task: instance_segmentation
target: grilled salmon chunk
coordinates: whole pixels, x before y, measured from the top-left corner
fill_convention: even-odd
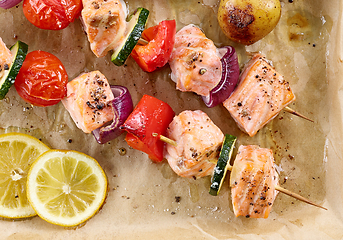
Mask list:
[[[102,57],[106,55],[108,51],[114,49],[124,40],[126,28],[126,9],[125,5],[122,1],[118,0],[82,0],[83,5],[83,9],[81,13],[82,19],[83,24],[90,44],[91,49],[97,57]]]
[[[193,111],[186,110],[182,112],[177,116],[174,117],[167,130],[167,137],[176,141],[177,145],[176,147],[170,144],[166,145],[165,157],[173,170],[176,173],[180,176],[188,178],[200,178],[212,174],[214,166],[217,164],[211,160],[217,160],[221,145],[225,136],[221,131],[211,120],[206,113],[199,110]]]
[[[267,218],[271,210],[274,201],[278,192],[275,187],[278,183],[278,176],[274,166],[274,159],[272,150],[254,145],[245,146],[241,145],[239,148],[232,170],[230,178],[230,183],[232,199],[233,209],[236,216],[243,216],[253,218]]]
[[[275,117],[282,109],[295,100],[295,96],[292,91],[288,83],[272,66],[266,59],[265,57],[257,53],[248,63],[241,75],[239,84],[229,98],[223,102],[224,107],[227,109],[242,131],[246,132],[251,137],[255,135],[258,131]]]
[[[105,76],[100,71],[92,71],[94,72],[85,73],[74,79],[67,84],[67,96],[61,101],[70,114],[77,126],[86,133],[90,133],[94,130],[102,126],[113,119],[114,113],[112,106],[109,102],[113,100],[114,96],[110,88],[110,86]]]
[[[176,84],[177,89],[184,92],[189,91],[197,93],[198,95],[207,96],[214,87],[218,84],[221,79],[222,71],[222,66],[220,60],[220,55],[212,41],[206,37],[202,30],[191,24],[184,27],[176,33],[174,47],[169,62],[172,71],[171,78]]]

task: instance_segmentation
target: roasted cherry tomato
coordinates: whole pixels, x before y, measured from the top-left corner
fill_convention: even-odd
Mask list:
[[[28,53],[14,83],[16,89],[19,95],[26,101],[37,106],[48,106],[56,104],[64,97],[66,96],[67,90],[68,76],[62,62],[55,56],[47,52],[38,50]]]
[[[147,72],[151,72],[155,70],[159,67],[163,67],[168,61],[172,52],[175,40],[176,29],[176,25],[175,20],[167,20],[159,23],[159,25],[144,30],[141,37],[149,42],[147,45],[136,45],[131,55],[142,69]]]
[[[79,16],[81,12],[82,8],[82,0],[24,0],[23,5],[23,11],[26,18],[33,24],[38,27],[42,29],[55,30],[59,30],[65,28]]]
[[[175,114],[171,107],[166,103],[160,100],[148,95],[144,95],[133,111],[121,127],[123,129],[127,131],[128,133],[125,139],[129,145],[135,149],[142,151],[148,154],[150,159],[156,162],[159,162],[163,160],[163,155],[164,143],[160,139],[160,135],[165,135],[166,130],[173,118]]]

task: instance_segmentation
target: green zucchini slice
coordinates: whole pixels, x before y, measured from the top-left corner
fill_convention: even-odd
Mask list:
[[[214,168],[214,172],[212,177],[211,180],[211,184],[210,188],[209,193],[214,196],[217,196],[221,188],[225,178],[227,172],[229,167],[230,167],[230,161],[233,151],[237,137],[227,134],[226,134],[223,142],[221,150],[216,167]]]
[[[28,51],[28,46],[27,44],[20,41],[17,41],[17,43],[13,45],[10,49],[11,52],[13,56],[13,59],[9,69],[5,70],[4,74],[0,80],[0,100],[4,99],[10,88],[14,83],[16,78],[23,63],[25,59],[26,55]]]
[[[115,65],[120,66],[124,64],[126,60],[127,59],[138,42],[146,25],[147,20],[149,15],[149,11],[147,9],[143,8],[139,8],[130,16],[129,20],[126,33],[127,34],[121,45],[118,46],[114,52],[111,57],[111,60]]]

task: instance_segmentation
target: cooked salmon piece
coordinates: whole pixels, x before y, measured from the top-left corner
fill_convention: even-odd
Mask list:
[[[274,166],[274,159],[272,150],[254,145],[245,146],[241,145],[238,150],[236,158],[234,162],[230,178],[230,183],[233,208],[235,216],[243,216],[253,218],[267,218],[271,210],[274,201],[278,193],[275,187],[278,183],[278,176]]]
[[[237,87],[227,100],[223,102],[224,107],[227,109],[242,131],[246,132],[251,137],[255,135],[258,131],[275,117],[282,109],[295,100],[295,96],[292,91],[288,83],[274,68],[265,57],[259,54],[255,54],[244,69],[242,73]]]
[[[171,78],[176,84],[177,89],[184,92],[189,91],[197,93],[198,95],[207,96],[214,87],[220,82],[222,74],[222,68],[219,51],[218,51],[212,40],[208,39],[202,31],[202,30],[191,24],[184,27],[176,33],[174,47],[169,62],[172,73],[171,74]]]
[[[110,88],[110,86],[105,76],[100,71],[92,71],[94,72],[84,73],[71,81],[67,85],[67,96],[61,101],[70,114],[77,126],[86,133],[90,133],[94,130],[102,126],[114,118],[114,112],[111,104],[109,103],[115,98]]]
[[[13,59],[13,56],[11,52],[6,46],[1,37],[0,38],[0,79],[3,75],[5,70],[9,70],[10,67]]]
[[[114,49],[124,40],[126,28],[126,8],[125,3],[119,0],[82,0],[83,5],[83,9],[81,13],[82,19],[83,24],[90,44],[91,49],[97,57],[102,57],[106,55],[108,51]]]
[[[167,130],[166,136],[171,139],[176,141],[177,145],[176,147],[170,144],[167,144],[165,150],[165,158],[167,159],[170,166],[176,174],[183,177],[196,179],[204,176],[211,175],[216,164],[213,160],[217,160],[220,150],[221,145],[224,139],[224,135],[221,131],[212,121],[207,114],[199,110],[193,111],[187,110],[180,113],[179,115],[174,117]]]

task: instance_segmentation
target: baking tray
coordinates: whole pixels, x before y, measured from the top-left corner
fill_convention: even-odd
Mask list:
[[[148,27],[166,19],[176,19],[178,30],[192,22],[203,29],[207,37],[213,40],[217,47],[230,45],[236,48],[241,68],[252,53],[260,52],[266,56],[289,83],[298,99],[290,107],[314,120],[312,123],[282,111],[277,117],[252,138],[241,132],[223,106],[207,108],[199,96],[192,93],[183,93],[175,89],[175,83],[170,80],[170,70],[168,65],[156,72],[145,74],[130,57],[124,66],[118,67],[111,63],[109,54],[99,59],[89,50],[89,44],[78,19],[64,30],[56,31],[41,30],[30,24],[23,15],[21,5],[8,10],[0,10],[0,36],[9,46],[20,40],[27,43],[30,51],[41,49],[54,54],[65,64],[70,80],[83,72],[99,70],[106,76],[111,84],[123,85],[129,88],[135,105],[144,94],[152,95],[168,103],[177,114],[184,110],[203,109],[224,132],[238,136],[237,146],[243,144],[255,144],[273,149],[280,176],[280,185],[326,207],[327,211],[305,204],[282,194],[278,195],[268,219],[247,219],[243,217],[236,218],[233,213],[227,178],[219,195],[215,197],[208,194],[210,177],[195,180],[178,177],[171,169],[166,161],[157,164],[148,159],[145,154],[128,147],[123,135],[107,144],[98,145],[91,134],[85,134],[78,129],[61,103],[51,107],[34,107],[24,102],[12,87],[6,99],[0,101],[0,122],[1,132],[21,131],[38,137],[52,148],[79,150],[97,159],[106,172],[110,188],[106,202],[98,214],[78,228],[68,229],[50,224],[37,217],[21,221],[0,220],[0,239],[295,239],[343,239],[342,205],[343,201],[342,116],[342,84],[343,80],[342,33],[342,1],[326,0],[282,1],[282,16],[276,28],[262,40],[250,46],[245,46],[229,41],[219,28],[216,16],[219,0],[157,0],[151,1],[129,0],[125,2],[129,12],[140,6],[150,10]],[[118,153],[121,148],[127,149],[125,156]]]

